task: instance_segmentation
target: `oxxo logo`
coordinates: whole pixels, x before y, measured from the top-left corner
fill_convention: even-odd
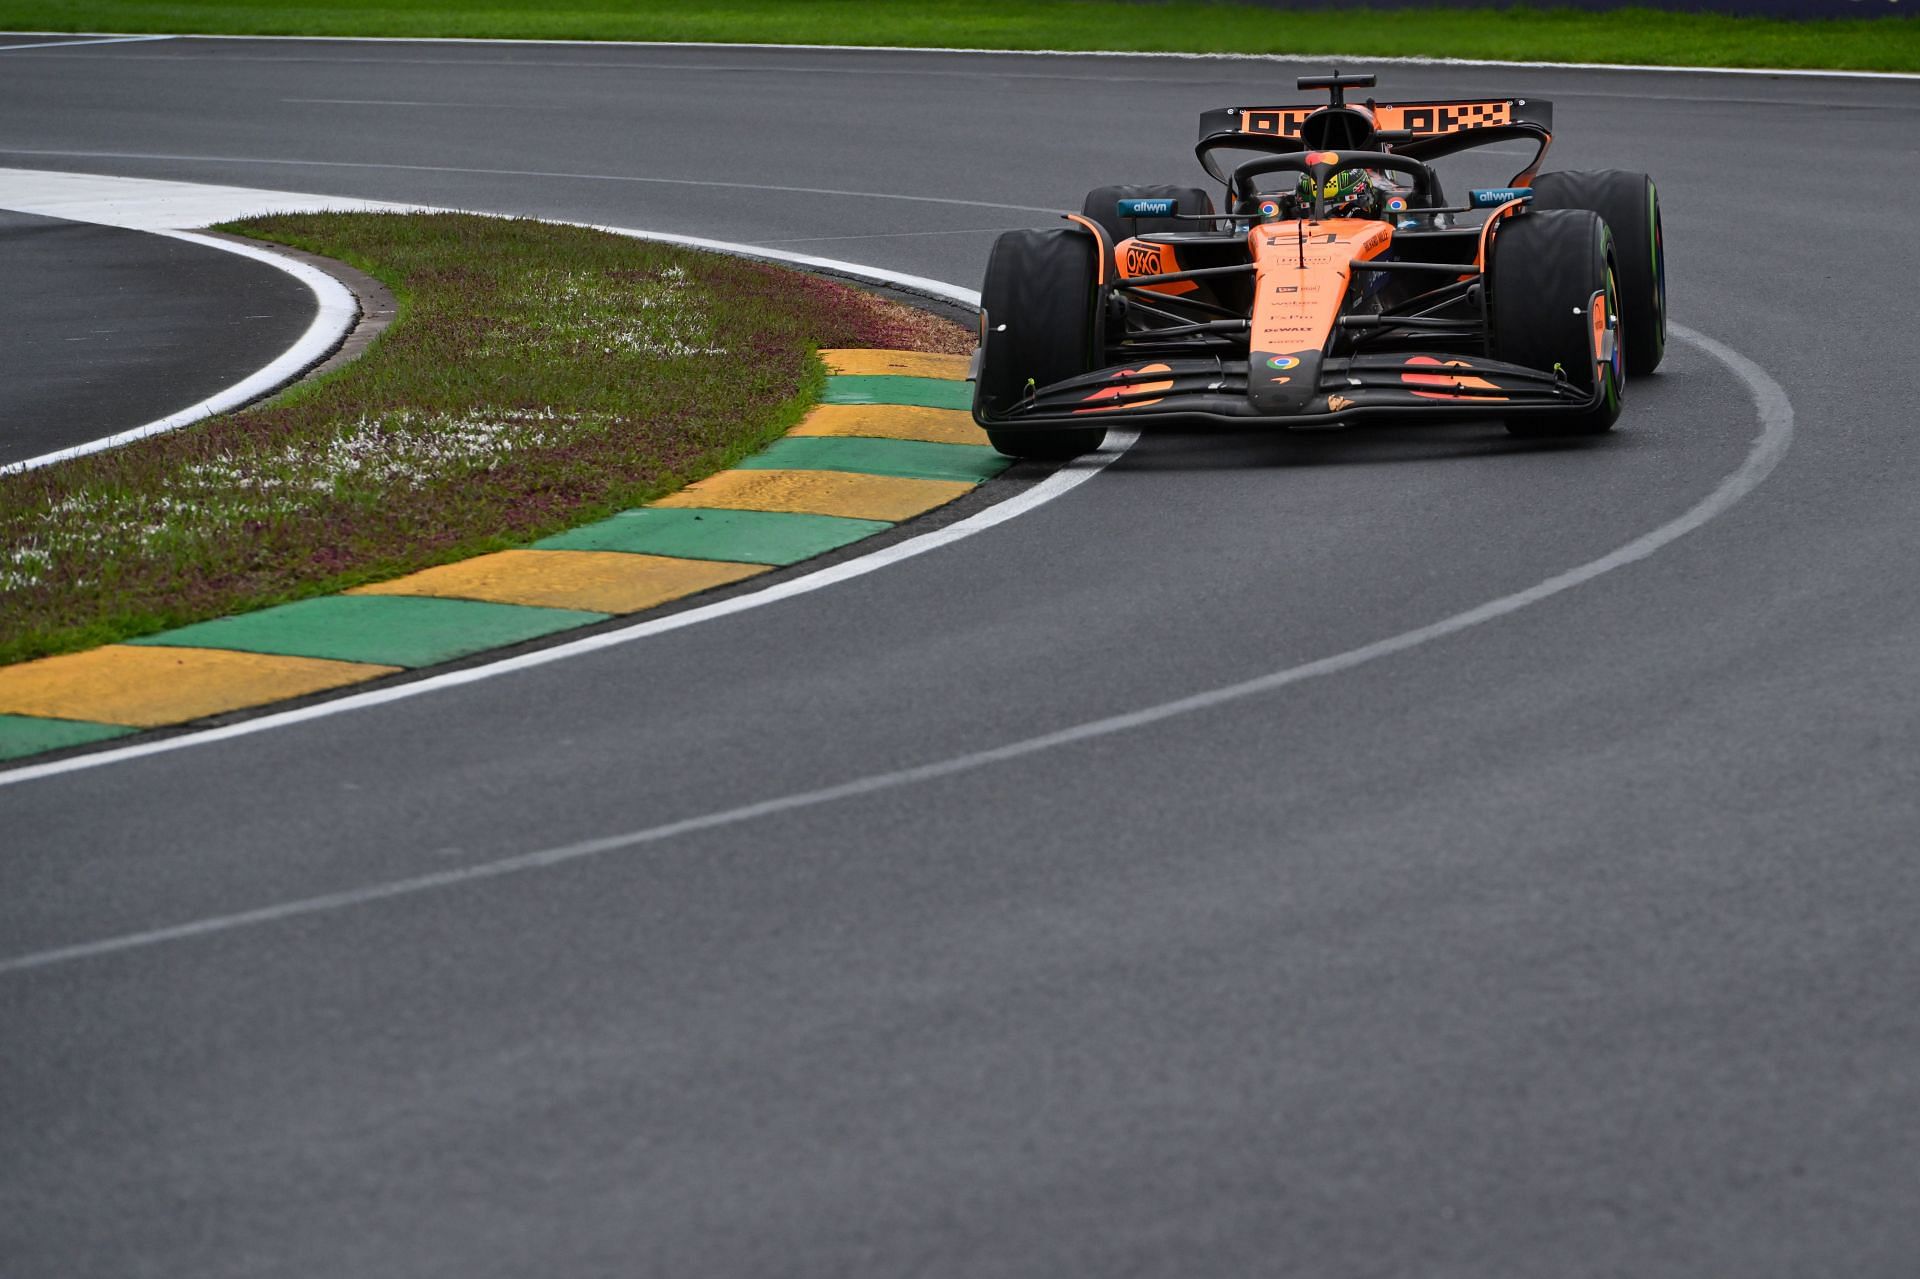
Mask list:
[[[1127,273],[1130,277],[1156,274],[1160,272],[1161,260],[1160,248],[1154,246],[1145,246],[1138,244],[1129,244],[1127,248]]]

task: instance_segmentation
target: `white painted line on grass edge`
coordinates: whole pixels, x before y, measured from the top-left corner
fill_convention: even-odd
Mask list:
[[[153,422],[70,447],[0,466],[0,475],[23,472],[162,434],[243,405],[284,385],[334,351],[360,316],[357,301],[349,290],[331,276],[307,264],[266,250],[184,231],[157,230],[150,233],[208,247],[267,263],[301,281],[314,294],[318,308],[312,322],[296,341],[268,365],[210,397]]]
[[[1793,439],[1794,411],[1785,390],[1753,361],[1704,334],[1673,324],[1671,334],[1717,360],[1747,387],[1761,428],[1740,467],[1682,515],[1600,557],[1531,586],[1429,624],[1346,651],[1203,692],[965,754],[643,828],[480,863],[17,956],[0,961],[0,975],[13,974],[519,874],[665,842],[673,838],[963,774],[1000,763],[1137,729],[1343,672],[1491,622],[1640,561],[1725,512],[1762,483],[1784,457]],[[960,523],[891,549],[965,536]],[[1002,519],[1018,497],[962,523]],[[870,571],[854,561],[814,576],[824,578],[840,570]],[[1078,473],[1081,482],[1112,458],[1106,457]]]

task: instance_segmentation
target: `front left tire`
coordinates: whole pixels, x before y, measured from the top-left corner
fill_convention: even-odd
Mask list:
[[[998,237],[991,252],[981,297],[981,358],[974,391],[974,415],[996,450],[1010,457],[1063,460],[1097,449],[1105,436],[1105,426],[1034,429],[1007,428],[994,423],[1017,407],[1029,390],[1094,370],[1098,353],[1096,244],[1093,234],[1079,226],[1054,229],[1009,231]]]
[[[1517,437],[1540,438],[1599,435],[1612,429],[1620,414],[1624,367],[1617,327],[1620,303],[1615,244],[1607,223],[1596,213],[1584,209],[1521,213],[1500,227],[1491,244],[1486,285],[1490,355],[1498,360],[1536,369],[1562,371],[1568,383],[1588,393],[1591,401],[1585,408],[1517,414],[1506,420],[1507,429]],[[1603,359],[1595,359],[1593,298],[1602,297]]]

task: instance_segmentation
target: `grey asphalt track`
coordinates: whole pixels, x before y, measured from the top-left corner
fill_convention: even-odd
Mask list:
[[[265,263],[199,245],[141,232],[0,210],[0,261],[6,264],[0,293],[0,464],[21,460],[155,421],[231,386],[271,362],[306,330],[316,311],[316,300],[305,284]]]
[[[19,1274],[454,1275],[1908,1276],[1919,1248],[1920,609],[1908,280],[1920,260],[1902,221],[1920,198],[1920,85],[1394,66],[1381,94],[1510,92],[1556,100],[1559,167],[1646,167],[1662,182],[1676,318],[1758,361],[1793,397],[1795,444],[1757,493],[1654,556],[1515,614],[1339,675],[1015,761],[526,873],[0,977],[0,1256]],[[554,665],[286,729],[0,789],[0,940],[15,955],[550,849],[982,749],[1353,649],[1538,583],[1674,519],[1739,467],[1759,429],[1746,387],[1700,349],[1678,344],[1612,436],[1589,446],[1525,448],[1486,426],[1295,439],[1221,433],[1152,437],[1072,494],[965,542],[821,592]],[[1290,98],[1291,65],[770,51],[177,41],[0,55],[0,164],[241,183],[577,218],[790,246],[975,284],[992,234],[1107,181],[1180,179],[1200,109]]]

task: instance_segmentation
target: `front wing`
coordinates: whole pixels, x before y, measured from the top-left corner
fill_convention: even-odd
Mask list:
[[[1539,412],[1567,413],[1594,406],[1601,391],[1574,387],[1563,375],[1477,357],[1399,352],[1321,360],[1315,393],[1304,410],[1280,414],[1256,408],[1248,396],[1248,361],[1184,356],[1144,362],[1133,368],[1111,367],[1041,387],[1002,414],[987,413],[976,399],[975,418],[998,431],[1087,426],[1103,421],[1126,424],[1192,419],[1308,430],[1338,428],[1366,418],[1392,416],[1507,417]]]

